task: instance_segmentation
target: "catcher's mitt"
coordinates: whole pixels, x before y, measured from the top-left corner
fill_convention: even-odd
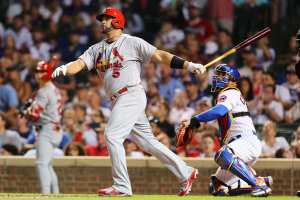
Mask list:
[[[179,127],[176,135],[176,147],[181,147],[186,145],[191,141],[193,134],[193,128],[190,127],[186,122],[182,122]]]

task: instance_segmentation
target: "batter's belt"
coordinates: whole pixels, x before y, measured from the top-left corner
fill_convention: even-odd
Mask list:
[[[126,94],[129,90],[140,87],[142,88],[142,85],[140,84],[136,84],[138,85],[128,86],[123,87],[120,89],[110,97],[111,101],[115,101],[119,96]]]

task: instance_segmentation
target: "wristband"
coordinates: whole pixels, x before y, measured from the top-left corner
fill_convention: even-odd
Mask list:
[[[185,60],[176,56],[173,56],[171,61],[170,66],[172,68],[179,69],[183,69],[183,67]]]

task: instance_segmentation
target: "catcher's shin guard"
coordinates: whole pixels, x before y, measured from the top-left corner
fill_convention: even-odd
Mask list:
[[[256,186],[256,178],[246,163],[245,163],[239,158],[233,155],[232,151],[231,150],[228,146],[225,145],[218,151],[215,157],[215,160],[218,165],[223,169],[228,170],[235,175],[240,178],[253,187]]]

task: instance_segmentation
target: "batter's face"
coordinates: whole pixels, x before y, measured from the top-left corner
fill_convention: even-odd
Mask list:
[[[41,85],[45,83],[45,81],[41,78],[46,75],[47,75],[47,72],[36,71],[35,74],[35,78],[38,84]]]
[[[106,34],[107,33],[111,31],[112,30],[113,30],[112,24],[111,23],[113,19],[112,17],[104,15],[101,20],[101,25],[102,33]]]

